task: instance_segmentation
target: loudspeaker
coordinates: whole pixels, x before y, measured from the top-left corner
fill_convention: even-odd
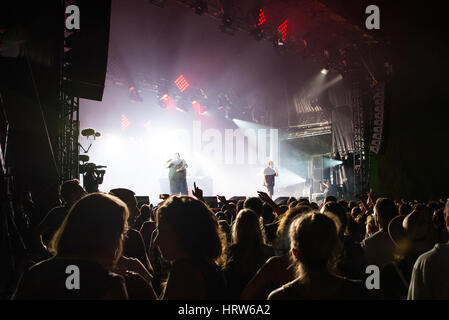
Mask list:
[[[323,157],[321,156],[317,156],[312,158],[312,177],[314,180],[321,181],[323,178]]]
[[[203,196],[205,203],[211,208],[218,208],[218,201],[216,196]]]
[[[242,201],[246,200],[246,196],[234,196],[229,199],[227,200],[229,201],[236,202],[240,200],[244,200]]]
[[[64,90],[70,95],[93,100],[101,101],[103,95],[107,64],[109,37],[111,5],[111,0],[78,0],[74,3],[79,7],[80,17],[80,28],[66,31],[73,33],[65,39],[67,47],[73,48],[66,53],[66,60],[69,64],[63,71],[68,80],[64,81]]]
[[[275,203],[279,205],[280,203],[284,202],[286,203],[290,197],[285,197],[286,196],[282,197],[279,197],[274,200]]]

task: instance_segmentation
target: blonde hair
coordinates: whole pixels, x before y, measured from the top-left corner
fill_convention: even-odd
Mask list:
[[[282,217],[279,224],[277,231],[276,244],[277,249],[282,251],[282,253],[288,252],[290,248],[289,228],[292,222],[297,216],[308,212],[313,210],[309,206],[303,205],[299,205],[299,206],[288,209],[286,213]]]
[[[339,250],[341,247],[340,240],[338,236],[339,230],[339,223],[338,218],[331,214],[327,213],[320,213],[316,211],[308,213],[295,218],[290,227],[289,234],[290,234],[291,248],[296,250],[298,256],[296,260],[297,264],[297,274],[299,278],[306,278],[308,273],[312,270],[317,269],[319,270],[325,268],[330,272],[334,267]]]

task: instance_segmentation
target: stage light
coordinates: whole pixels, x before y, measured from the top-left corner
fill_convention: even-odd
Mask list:
[[[333,159],[329,159],[329,166],[332,167],[340,165],[343,163],[342,161]]]
[[[287,20],[286,20],[280,25],[279,25],[278,29],[282,36],[282,38],[285,42],[287,38]]]
[[[321,74],[326,75],[328,74],[329,70],[325,68],[324,67],[321,71]]]
[[[192,103],[193,107],[198,114],[201,115],[205,115],[207,114],[207,110],[206,107],[201,105],[197,100],[193,100]]]
[[[275,48],[279,48],[284,46],[285,44],[285,42],[281,39],[283,38],[277,38],[279,39],[275,39],[273,42],[273,47]]]
[[[140,97],[139,92],[141,92],[141,90],[137,90],[136,87],[132,86],[129,86],[129,98],[131,102],[143,102],[143,99]]]
[[[268,126],[262,125],[254,122],[242,120],[241,119],[233,118],[232,121],[238,128],[245,129],[268,129],[269,131],[270,127]]]
[[[208,10],[208,6],[207,1],[203,1],[199,0],[197,1],[195,1],[191,6],[191,8],[194,8],[196,14],[201,15],[205,12],[209,11]]]
[[[158,103],[160,107],[165,109],[166,107],[167,109],[170,103],[170,98],[168,94],[163,94],[161,98],[159,99]]]
[[[180,75],[174,82],[180,91],[180,92],[184,92],[190,85],[189,84],[183,75]]]
[[[265,17],[262,9],[260,9],[259,12],[259,19],[258,26],[260,26],[264,23],[266,22],[266,18]]]

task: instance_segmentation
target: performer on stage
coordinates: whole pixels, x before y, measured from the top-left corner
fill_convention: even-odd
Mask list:
[[[188,191],[186,177],[186,169],[188,166],[185,160],[180,158],[180,154],[175,152],[174,158],[168,161],[164,167],[169,168],[169,172],[170,192],[172,194],[179,194],[188,195]]]
[[[264,186],[267,187],[270,197],[272,197],[274,192],[275,178],[276,177],[278,176],[278,172],[277,168],[274,168],[274,164],[272,160],[268,162],[268,166],[264,171]]]
[[[323,192],[325,198],[328,196],[332,196],[337,197],[338,195],[337,189],[335,185],[332,185],[329,179],[326,179],[324,183],[322,182],[320,182],[320,188],[321,192]]]

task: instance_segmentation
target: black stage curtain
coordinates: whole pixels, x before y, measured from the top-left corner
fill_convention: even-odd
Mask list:
[[[334,155],[339,154],[344,157],[353,152],[354,150],[353,120],[353,114],[351,106],[341,106],[343,107],[335,108],[332,112],[332,151]]]

